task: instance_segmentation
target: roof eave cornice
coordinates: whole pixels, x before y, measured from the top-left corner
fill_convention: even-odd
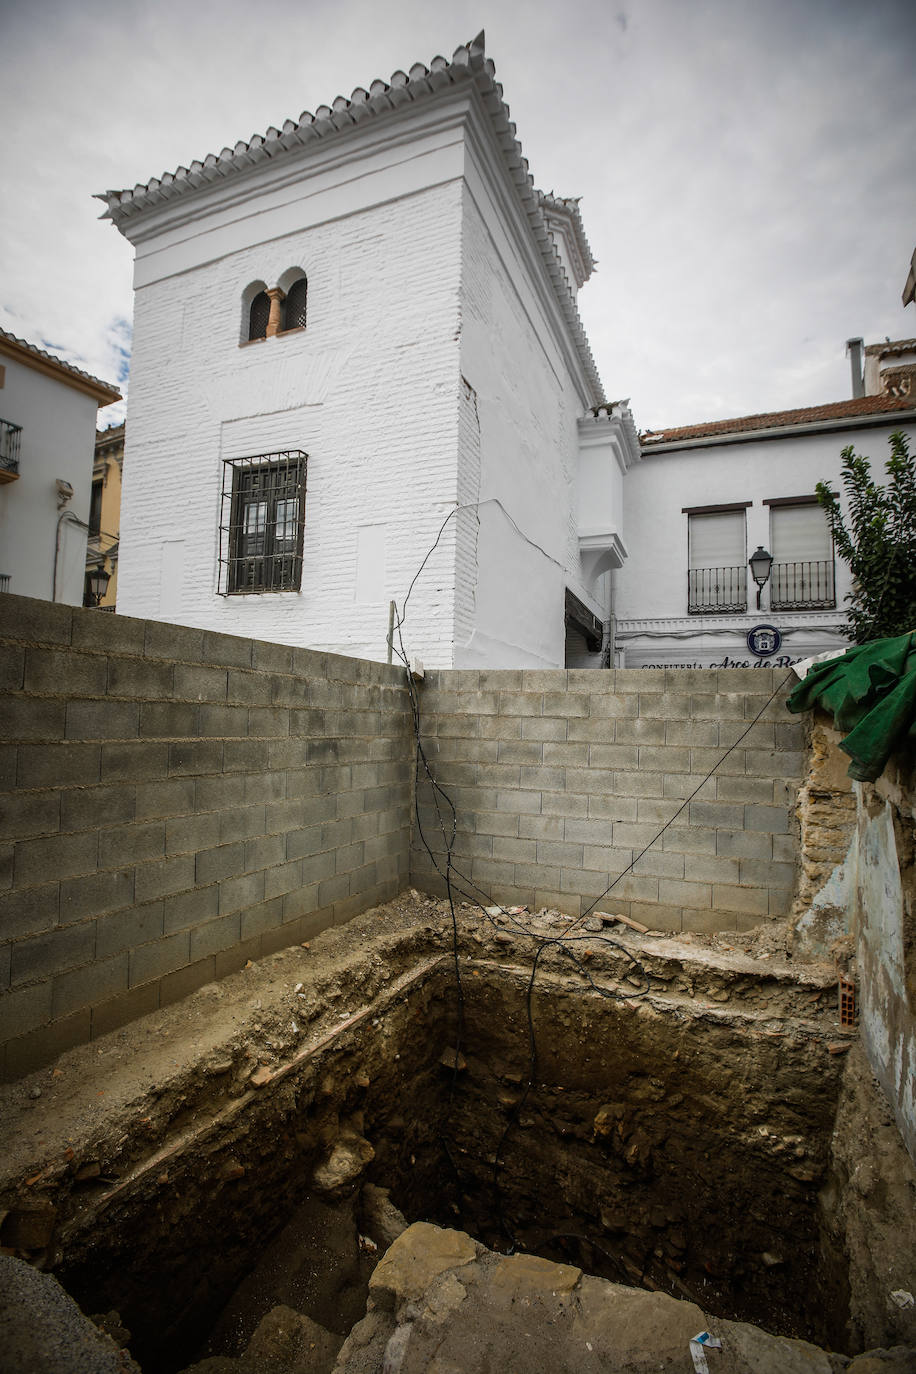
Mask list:
[[[648,457],[655,453],[751,442],[756,440],[786,438],[800,435],[825,433],[884,425],[909,424],[916,421],[916,408],[911,409],[873,412],[854,416],[838,417],[817,421],[808,421],[794,424],[702,436],[656,443],[641,441],[642,457]]]
[[[99,407],[106,406],[122,399],[121,393],[114,387],[66,363],[12,335],[0,333],[0,354],[10,357],[37,372],[50,377],[96,400]]]

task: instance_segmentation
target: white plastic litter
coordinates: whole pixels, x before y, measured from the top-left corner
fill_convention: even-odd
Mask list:
[[[890,1294],[891,1300],[900,1308],[904,1310],[911,1309],[916,1301],[913,1294],[906,1290],[893,1290]]]
[[[706,1357],[706,1349],[722,1349],[722,1343],[720,1339],[714,1337],[707,1331],[703,1331],[690,1340],[689,1347],[696,1374],[709,1374],[709,1367]]]

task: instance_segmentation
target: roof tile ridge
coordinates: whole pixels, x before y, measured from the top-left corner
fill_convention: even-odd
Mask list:
[[[1,327],[0,328],[0,337],[16,345],[36,357],[56,365],[63,370],[86,381],[117,394],[117,387],[73,364],[66,361]]]

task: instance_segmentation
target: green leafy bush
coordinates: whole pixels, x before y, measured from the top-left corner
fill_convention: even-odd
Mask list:
[[[881,487],[872,479],[870,459],[855,454],[852,445],[843,450],[841,475],[850,510],[848,526],[840,506],[840,496],[827,483],[819,482],[815,490],[830,527],[838,554],[849,566],[853,576],[853,589],[845,599],[849,602],[847,636],[858,644],[880,638],[897,636],[916,629],[916,455],[910,456],[906,436],[900,431],[890,436],[891,455],[886,462],[887,485]]]

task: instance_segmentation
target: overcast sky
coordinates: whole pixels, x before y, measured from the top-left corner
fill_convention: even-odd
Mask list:
[[[461,0],[302,0],[282,6],[223,0],[0,0],[3,142],[0,158],[0,325],[108,380],[128,382],[131,308],[131,248],[106,220],[92,193],[148,180],[392,73],[452,50],[486,27],[487,44],[538,187],[579,197],[598,270],[580,294],[580,307],[608,398],[629,397],[640,429],[846,399],[851,394],[844,340],[860,334],[869,342],[916,335],[916,307],[901,308],[901,294],[916,239],[916,5],[910,0],[539,0],[469,4]]]

